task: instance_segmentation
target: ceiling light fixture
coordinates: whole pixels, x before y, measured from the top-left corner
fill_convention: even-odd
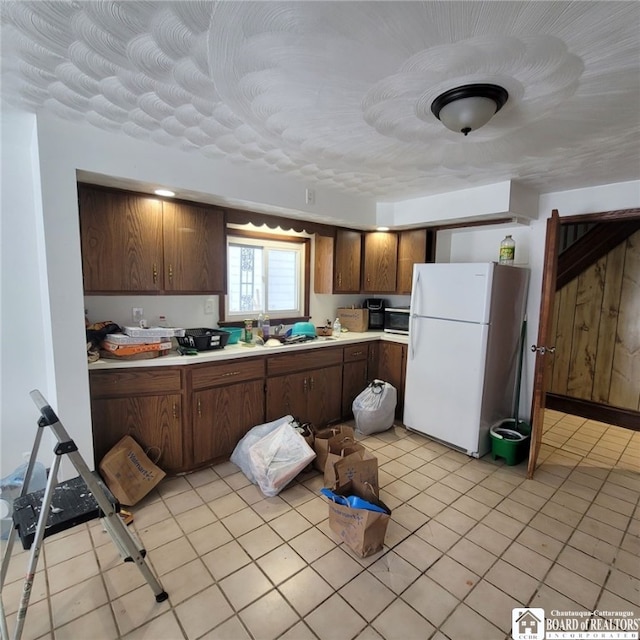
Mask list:
[[[158,189],[154,191],[155,194],[159,196],[171,197],[175,196],[175,192],[169,190],[163,189]]]
[[[461,132],[466,136],[469,132],[477,129],[487,124],[490,120],[504,105],[508,98],[508,92],[500,86],[491,84],[468,84],[447,91],[438,96],[431,105],[431,111],[447,128],[455,132]]]

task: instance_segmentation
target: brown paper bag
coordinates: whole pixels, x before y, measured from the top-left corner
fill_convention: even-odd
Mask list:
[[[109,489],[121,504],[132,507],[146,495],[167,475],[150,460],[143,450],[131,436],[126,435],[103,457],[99,465],[100,472]]]
[[[355,478],[360,482],[370,482],[378,491],[378,459],[368,452],[361,443],[346,441],[338,447],[330,447],[324,467],[324,486],[330,488],[342,485]],[[340,480],[338,469],[342,471],[342,477]]]
[[[316,457],[313,462],[315,468],[320,472],[324,472],[326,460],[329,449],[329,440],[337,436],[349,437],[353,443],[355,440],[355,434],[353,428],[346,425],[340,425],[335,427],[321,430],[315,433],[314,445],[313,446],[316,453]]]
[[[332,531],[350,548],[361,557],[366,557],[378,552],[382,549],[390,516],[392,511],[379,500],[371,488],[360,486],[355,481],[347,484],[333,492],[344,496],[355,495],[383,508],[386,513],[354,508],[329,501],[329,525]]]
[[[349,454],[334,462],[333,466],[335,478],[335,486],[340,487],[353,481],[362,486],[370,485],[377,496],[379,492],[378,471],[378,461],[376,457],[365,448]]]

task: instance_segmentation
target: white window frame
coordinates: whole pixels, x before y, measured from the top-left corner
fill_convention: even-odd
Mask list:
[[[234,229],[228,229],[226,249],[227,255],[227,294],[224,298],[224,322],[240,323],[246,319],[256,320],[260,313],[266,314],[275,319],[282,320],[304,317],[308,315],[306,296],[306,263],[308,247],[308,240],[303,237],[299,238],[283,239],[279,237],[271,237],[267,234],[239,233],[234,233]],[[231,245],[245,245],[270,249],[285,249],[289,251],[293,250],[297,252],[298,284],[298,308],[284,311],[271,311],[267,309],[257,309],[252,312],[244,311],[231,313],[229,309],[230,271],[229,249]],[[265,253],[263,282],[268,278],[266,254]],[[268,293],[266,283],[263,288],[265,295],[264,308],[269,303],[266,299]]]

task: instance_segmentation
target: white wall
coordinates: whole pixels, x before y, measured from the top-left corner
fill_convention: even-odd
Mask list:
[[[494,261],[498,259],[499,243],[507,233],[511,233],[516,243],[515,263],[530,269],[530,278],[527,314],[528,319],[520,405],[520,418],[529,419],[533,387],[534,354],[529,351],[529,346],[537,342],[543,264],[545,248],[546,222],[553,209],[558,209],[560,217],[640,207],[640,180],[569,191],[540,195],[538,219],[527,225],[495,225],[484,227],[472,227],[438,232],[436,261],[441,262],[461,262]]]
[[[36,136],[36,121],[34,116],[2,110],[1,200],[0,249],[0,440],[1,444],[0,476],[4,476],[23,462],[23,453],[31,451],[37,428],[38,412],[29,395],[31,389],[38,388],[55,408],[55,386],[52,369],[50,329],[47,294]],[[39,457],[48,467],[52,457],[49,435],[43,440]]]
[[[45,116],[37,121],[42,218],[37,200],[38,168],[33,162],[33,154],[24,152],[27,136],[13,147],[16,157],[9,162],[3,160],[3,231],[2,248],[13,252],[16,261],[7,272],[3,256],[3,370],[6,337],[10,329],[22,339],[27,333],[37,346],[19,353],[13,346],[8,354],[15,360],[27,387],[43,386],[85,458],[92,460],[90,411],[84,328],[84,301],[82,288],[76,181],[76,170],[81,170],[205,193],[210,193],[299,210],[305,208],[296,204],[304,197],[304,183],[278,174],[265,173],[143,142]],[[549,195],[540,199],[540,220],[532,222],[530,227],[518,227],[520,257],[527,246],[529,265],[532,271],[529,305],[530,326],[528,344],[536,333],[544,242],[544,220],[555,206],[565,215],[582,211],[598,211],[639,206],[638,182]],[[458,259],[495,259],[497,243],[506,229],[474,230],[453,232],[449,240],[452,253]],[[372,201],[317,190],[317,211],[335,219],[374,222],[375,207]],[[31,434],[31,422],[24,426],[20,411],[6,410],[12,421],[5,421],[3,397],[3,439],[18,437],[18,431],[27,428]],[[351,304],[353,297],[339,298],[316,296],[314,315],[324,320],[337,305]],[[19,279],[20,286],[8,297],[4,294],[5,272]],[[19,223],[7,213],[5,202],[10,202],[29,227],[20,235],[22,218]],[[32,312],[39,319],[25,332],[25,311]],[[42,273],[33,265],[46,256],[46,280],[41,279]],[[523,396],[530,400],[530,370],[533,366],[529,363]],[[44,233],[44,249],[37,244],[40,223]],[[14,242],[4,234],[6,225],[17,234]],[[16,397],[21,394],[17,383],[10,387]],[[6,142],[3,128],[3,154]]]

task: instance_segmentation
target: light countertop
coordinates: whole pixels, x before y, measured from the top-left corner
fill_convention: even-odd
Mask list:
[[[339,338],[327,337],[319,337],[314,340],[298,344],[282,345],[272,347],[258,346],[243,346],[243,343],[228,345],[222,349],[204,351],[192,356],[183,356],[172,350],[168,355],[146,360],[127,360],[101,359],[96,362],[88,364],[89,371],[96,370],[112,370],[126,368],[132,368],[172,366],[179,366],[202,363],[217,362],[234,359],[292,352],[303,350],[321,348],[329,346],[344,346],[377,340],[381,340],[403,344],[408,344],[408,336],[388,333],[381,331],[370,331],[362,333],[348,332],[342,333]]]

